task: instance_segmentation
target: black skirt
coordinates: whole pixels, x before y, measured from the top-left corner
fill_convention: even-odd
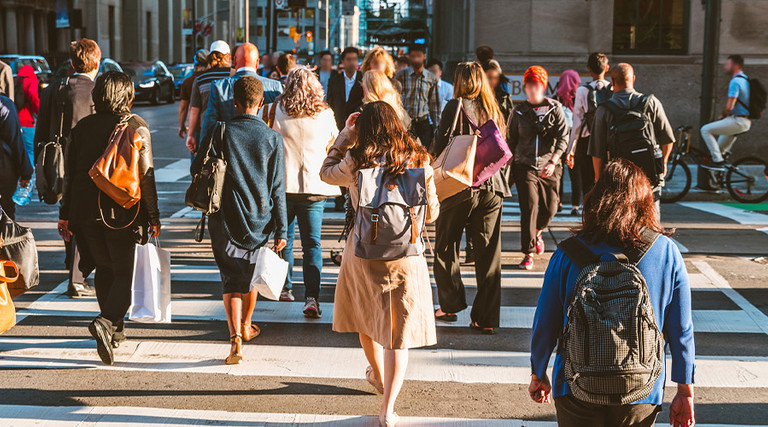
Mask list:
[[[251,288],[250,284],[254,272],[255,258],[256,251],[246,250],[238,247],[230,240],[222,222],[224,217],[219,214],[214,214],[209,217],[208,226],[214,258],[220,272],[224,294],[231,293],[249,293]]]

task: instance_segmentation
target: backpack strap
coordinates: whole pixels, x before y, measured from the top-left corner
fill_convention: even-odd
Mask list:
[[[575,236],[570,237],[559,244],[558,248],[581,269],[598,261],[599,257],[592,252],[592,250],[579,239]]]
[[[746,76],[742,74],[740,74],[735,76],[735,77],[739,77],[744,79],[748,82],[750,91],[751,93],[751,80]],[[737,97],[736,102],[748,110],[749,110],[749,106],[742,101]]]
[[[55,105],[57,105],[59,109],[59,116],[58,114],[59,122],[58,133],[56,134],[55,139],[58,140],[63,136],[63,127],[65,111],[65,106],[66,102],[64,98],[64,91],[68,87],[70,78],[68,77],[61,81],[58,90],[56,94],[56,101]]]
[[[641,261],[650,249],[661,234],[654,230],[647,228],[643,228],[641,232],[641,237],[643,241],[643,244],[625,251],[624,252],[629,262],[636,264]]]

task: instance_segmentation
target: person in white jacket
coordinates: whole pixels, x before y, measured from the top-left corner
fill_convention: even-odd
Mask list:
[[[290,268],[281,297],[281,301],[293,301],[292,284],[292,273],[294,260],[293,245],[297,222],[299,227],[303,256],[303,279],[305,287],[305,305],[302,311],[307,318],[319,318],[322,314],[319,304],[319,298],[322,264],[321,231],[326,198],[340,195],[340,188],[324,183],[320,178],[320,170],[326,155],[339,133],[333,112],[324,100],[324,93],[321,83],[312,71],[305,67],[297,67],[289,72],[283,92],[277,99],[272,127],[283,136],[285,152],[286,190],[288,230],[284,257]]]

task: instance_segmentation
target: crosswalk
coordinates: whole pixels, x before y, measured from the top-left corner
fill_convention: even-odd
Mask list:
[[[301,303],[258,301],[253,321],[265,331],[253,344],[246,345],[244,364],[225,366],[222,361],[228,351],[225,331],[209,339],[174,339],[172,333],[180,321],[193,324],[197,330],[221,330],[225,317],[220,295],[218,270],[210,257],[191,259],[181,256],[172,265],[173,311],[174,324],[152,325],[151,333],[146,332],[147,325],[128,324],[129,340],[115,351],[116,364],[108,367],[101,364],[83,328],[86,321],[97,314],[97,304],[94,298],[70,299],[63,295],[66,282],[18,312],[19,327],[0,337],[0,372],[19,369],[76,370],[155,374],[178,378],[196,374],[237,376],[257,379],[270,378],[294,378],[321,381],[354,381],[362,392],[370,392],[363,378],[366,362],[361,349],[352,340],[335,341],[339,335],[329,330],[333,312],[333,288],[338,272],[338,267],[327,265],[323,270],[321,302],[324,313],[323,319],[307,320],[301,314]],[[522,271],[505,266],[503,276],[501,329],[492,345],[482,346],[467,341],[468,310],[462,312],[457,324],[438,323],[439,345],[412,351],[406,381],[448,385],[526,386],[530,373],[528,338],[543,273]],[[704,261],[694,261],[690,270],[694,299],[694,324],[698,350],[697,387],[724,391],[765,388],[768,383],[768,356],[761,354],[723,354],[712,350],[715,344],[731,336],[762,339],[768,334],[768,317],[730,287],[729,282]],[[51,424],[70,425],[85,421],[119,425],[135,416],[145,424],[201,424],[212,421],[223,424],[246,425],[375,425],[375,419],[361,414],[355,416],[248,412],[242,414],[229,411],[137,408],[127,408],[119,405],[74,407],[13,405],[0,405],[0,425],[25,425],[47,420]],[[537,426],[554,425],[548,421],[445,418],[440,412],[406,418],[402,425]],[[49,336],[31,336],[24,333],[24,324],[42,319],[51,324],[74,325],[66,328],[68,333]],[[309,330],[316,338],[312,345],[279,336],[282,330]],[[476,290],[470,267],[462,271],[470,298]],[[301,268],[296,268],[297,296],[303,295]],[[510,399],[528,399],[523,392]],[[134,332],[145,336],[132,337]]]

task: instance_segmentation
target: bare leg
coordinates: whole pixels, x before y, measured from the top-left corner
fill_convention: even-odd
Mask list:
[[[258,290],[254,289],[247,293],[242,294],[242,322],[251,323],[252,316],[254,311],[258,295]]]
[[[374,341],[366,335],[361,333],[359,337],[361,345],[377,380],[383,382],[384,374],[384,351],[382,346]]]
[[[384,397],[381,408],[380,415],[385,417],[391,415],[394,411],[395,402],[403,384],[408,361],[408,349],[402,349],[400,350],[384,350],[384,377],[383,381],[384,387]]]
[[[242,333],[241,328],[243,301],[242,294],[238,293],[227,293],[223,295],[223,299],[226,313],[230,336],[239,335]]]

